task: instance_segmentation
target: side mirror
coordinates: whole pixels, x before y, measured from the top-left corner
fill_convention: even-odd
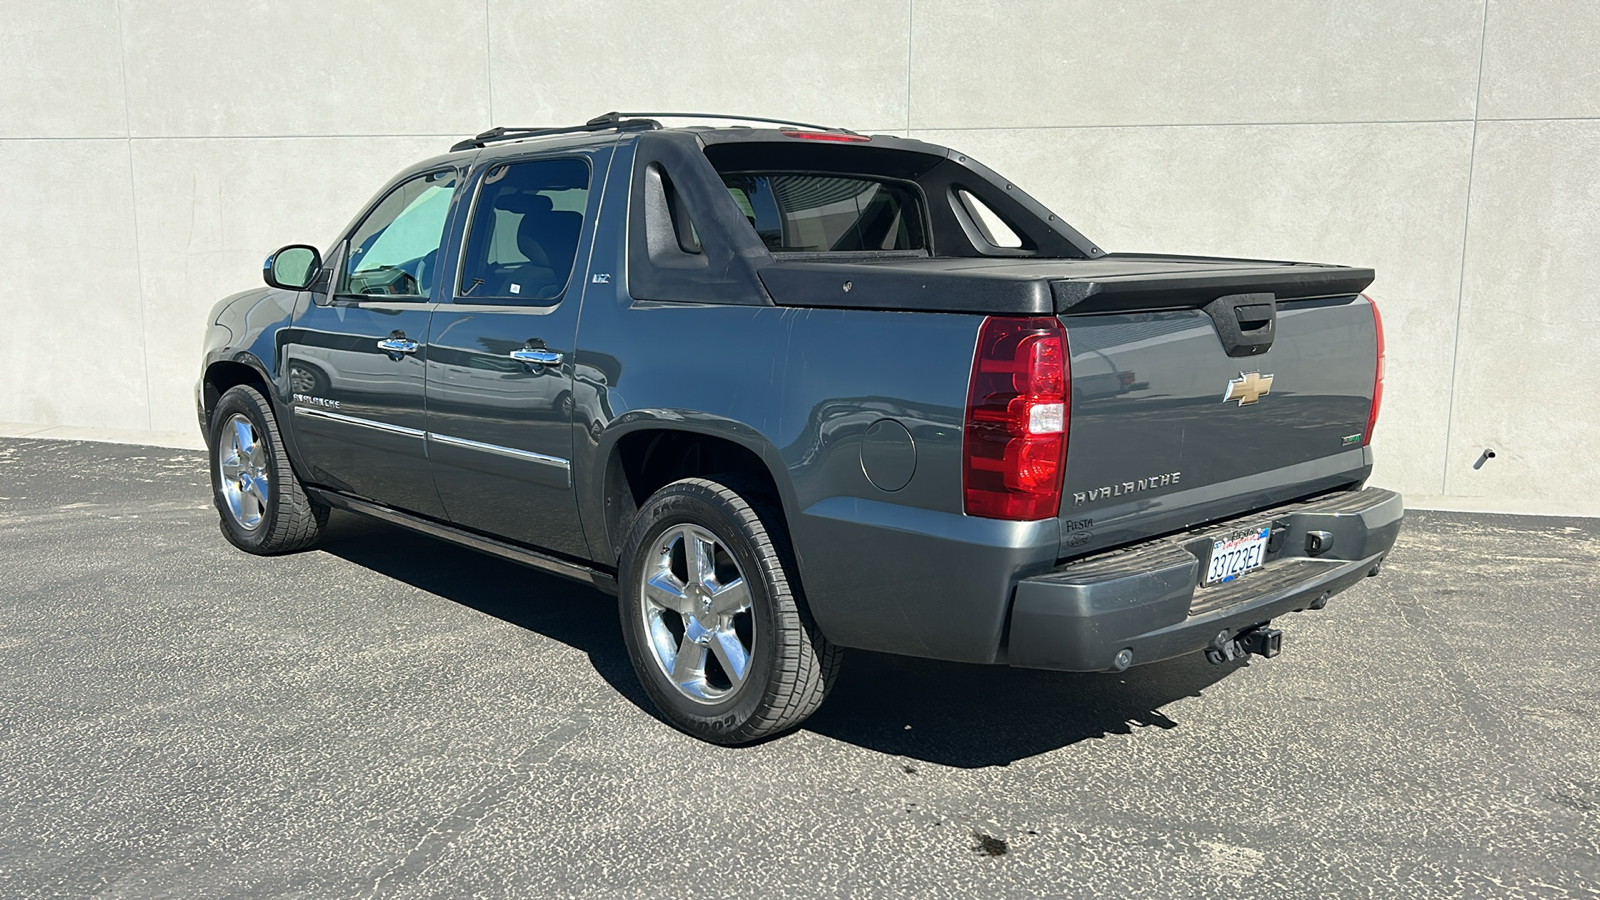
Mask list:
[[[269,286],[285,290],[299,291],[305,290],[323,266],[319,250],[308,245],[291,244],[278,249],[264,261],[263,278]]]

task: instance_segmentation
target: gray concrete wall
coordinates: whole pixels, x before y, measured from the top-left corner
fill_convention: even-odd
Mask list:
[[[258,284],[261,257],[288,241],[325,242],[392,171],[487,125],[574,123],[608,109],[698,109],[782,115],[958,145],[1016,180],[1106,248],[1293,258],[1372,266],[1388,335],[1388,376],[1375,479],[1427,504],[1527,511],[1600,512],[1600,471],[1586,451],[1600,440],[1600,290],[1600,5],[1586,0],[1213,0],[998,2],[899,0],[895,2],[664,4],[633,0],[556,3],[480,0],[415,2],[45,0],[0,5],[0,299],[6,314],[0,345],[0,421],[13,433],[55,425],[195,442],[190,394],[205,310],[222,295]],[[1498,456],[1478,471],[1471,465],[1486,446]]]

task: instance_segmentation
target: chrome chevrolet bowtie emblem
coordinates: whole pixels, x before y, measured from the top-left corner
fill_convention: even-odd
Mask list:
[[[1242,373],[1238,378],[1230,380],[1222,402],[1237,401],[1239,406],[1254,404],[1262,397],[1270,393],[1274,375],[1263,375],[1254,372],[1250,373]]]

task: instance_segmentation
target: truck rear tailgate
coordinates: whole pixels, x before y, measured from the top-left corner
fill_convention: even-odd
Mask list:
[[[1227,330],[1204,309],[1188,308],[1062,315],[1070,351],[1072,388],[1068,445],[1061,510],[1063,559],[1363,481],[1371,468],[1363,438],[1373,397],[1377,341],[1373,309],[1363,296],[1354,295],[1277,301],[1275,333],[1269,349],[1253,355],[1230,356],[1219,333]]]

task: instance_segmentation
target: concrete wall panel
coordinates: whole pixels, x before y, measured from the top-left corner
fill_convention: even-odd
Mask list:
[[[1447,494],[1469,497],[1600,501],[1600,466],[1593,461],[1600,426],[1600,228],[1600,121],[1570,122],[1483,122],[1479,127],[1468,236],[1461,327],[1461,350],[1456,369]],[[1471,466],[1485,447],[1498,455],[1476,471]]]
[[[0,4],[0,137],[78,137],[126,135],[116,0],[55,0],[51,2],[11,2]]]
[[[906,120],[908,4],[902,0],[866,0],[856,3],[823,2],[771,3],[746,0],[717,4],[681,4],[668,8],[640,0],[603,0],[580,4],[523,3],[516,0],[489,0],[495,124],[577,123],[609,110],[703,111],[776,116],[863,129],[903,128]]]
[[[261,261],[274,249],[288,243],[309,243],[327,250],[338,233],[376,191],[400,169],[445,149],[442,138],[292,138],[284,139],[180,139],[135,141],[133,146],[143,294],[151,327],[146,338],[149,347],[152,427],[160,432],[194,428],[192,393],[208,311],[215,302],[232,293],[261,286]]]
[[[331,3],[320,0],[277,0],[270,4],[217,3],[210,0],[166,0],[160,3],[131,4],[123,8],[130,124],[135,137],[250,135],[254,136],[477,133],[488,117],[483,0],[435,0],[431,2]]]
[[[1471,129],[1471,123],[1405,125],[1171,127],[918,132],[915,136],[964,149],[1011,178],[1105,249],[1311,260],[1373,267],[1380,275],[1371,290],[1383,313],[1388,337],[1388,387],[1375,443],[1379,462],[1374,482],[1408,491],[1439,493],[1446,427]]]
[[[653,108],[778,115],[895,134],[906,129],[973,153],[1016,179],[1107,248],[1315,259],[1374,266],[1390,344],[1388,396],[1377,439],[1377,482],[1446,503],[1600,513],[1600,482],[1586,449],[1600,438],[1593,344],[1600,219],[1600,70],[1592,62],[1600,11],[1587,0],[1387,0],[1092,3],[1087,0],[809,0],[783,5],[744,0],[672,7],[632,0],[538,3],[497,0],[228,3],[49,0],[0,7],[0,162],[19,175],[0,188],[0,271],[6,275],[8,328],[0,348],[0,418],[50,426],[193,432],[189,394],[206,312],[219,297],[258,284],[260,259],[285,241],[325,242],[393,171],[491,124],[570,124],[613,108]],[[1532,371],[1552,384],[1535,397],[1516,380]],[[1499,455],[1480,471],[1470,465],[1485,446]]]
[[[1480,117],[1487,118],[1600,117],[1600,67],[1597,63],[1597,49],[1600,45],[1600,4],[1590,0],[1491,0],[1486,23]]]
[[[4,330],[0,351],[0,420],[124,429],[150,427],[146,400],[145,339],[148,330],[141,314],[128,148],[124,140],[32,141],[0,141],[0,169],[10,174],[0,181],[0,272],[4,272]]]
[[[1484,0],[1396,3],[1391,0],[1348,0],[1338,3],[1305,3],[1294,0],[1156,0],[1134,4],[1071,0],[915,0],[912,42],[911,99],[913,128],[1134,124],[1323,122],[1429,120],[1472,117]]]

